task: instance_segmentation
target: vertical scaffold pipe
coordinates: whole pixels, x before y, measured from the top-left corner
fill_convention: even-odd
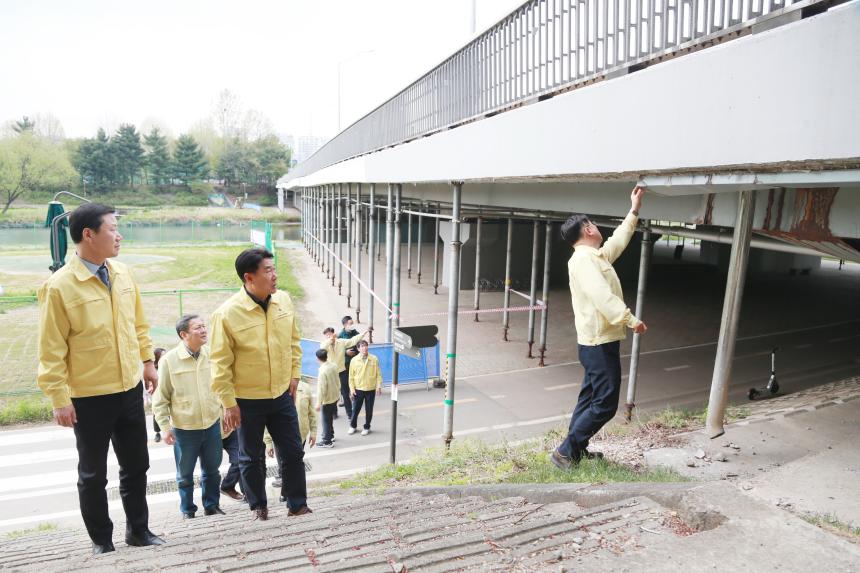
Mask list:
[[[453,199],[451,229],[449,276],[448,325],[446,347],[446,392],[444,402],[443,438],[445,445],[449,447],[453,438],[453,424],[456,372],[457,335],[461,245],[460,240],[460,214],[462,186],[462,182],[454,182],[453,187]]]

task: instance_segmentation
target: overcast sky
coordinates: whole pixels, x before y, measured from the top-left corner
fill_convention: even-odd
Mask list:
[[[100,125],[113,129],[120,123],[156,121],[177,135],[210,113],[219,92],[226,88],[237,94],[245,108],[257,109],[270,118],[279,134],[332,136],[338,129],[338,67],[341,71],[341,124],[346,127],[470,40],[471,0],[7,0],[0,3],[0,65],[4,80],[0,95],[0,123],[26,115],[52,113],[59,118],[68,137],[92,136]],[[480,32],[521,4],[523,0],[476,0],[476,28]]]

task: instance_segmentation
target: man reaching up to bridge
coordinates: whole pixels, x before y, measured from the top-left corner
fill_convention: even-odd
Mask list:
[[[562,469],[569,469],[583,458],[601,457],[586,450],[590,438],[615,415],[618,406],[621,382],[620,341],[625,338],[628,327],[640,334],[646,333],[647,326],[635,316],[624,302],[620,282],[612,264],[622,253],[633,236],[644,193],[643,188],[635,187],[631,194],[631,210],[609,239],[601,246],[603,238],[597,226],[584,215],[572,215],[561,227],[561,237],[575,248],[568,264],[569,279],[577,334],[580,361],[585,371],[584,382],[570,423],[568,436],[551,455],[552,463]]]

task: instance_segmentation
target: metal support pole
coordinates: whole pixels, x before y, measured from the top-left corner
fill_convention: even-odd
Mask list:
[[[312,239],[318,239],[319,237],[318,225],[319,211],[319,205],[317,193],[317,189],[315,187],[312,192],[310,209],[311,208],[312,223],[311,230]],[[318,242],[315,240],[311,240],[311,249],[315,261],[319,266],[318,249]]]
[[[537,283],[539,248],[539,222],[534,220],[533,227],[533,239],[532,262],[530,290],[530,296],[529,301],[530,307],[528,317],[528,331],[527,335],[528,349],[527,358],[533,358],[532,350],[534,341],[535,319],[535,311]]]
[[[418,224],[417,247],[417,283],[421,285],[422,267],[422,253],[423,217],[419,214],[418,216]],[[421,206],[419,203],[419,213],[421,213]]]
[[[324,195],[323,200],[323,223],[322,236],[325,246],[329,248],[330,214],[330,203],[329,199],[330,191],[330,186],[325,186],[323,191]],[[327,249],[322,249],[322,253],[324,260],[324,269],[326,273],[326,279],[331,278],[331,273],[330,256]]]
[[[434,294],[438,294],[439,278],[439,252],[440,230],[440,220],[437,216],[435,220],[434,254],[434,265],[433,272]],[[437,205],[437,214],[440,214],[441,210]]]
[[[381,241],[377,241],[376,255],[376,259],[377,261],[381,261]],[[377,236],[381,236],[381,231],[377,230]],[[381,217],[380,219],[380,224],[381,222]]]
[[[482,225],[482,218],[478,216],[476,227],[476,252],[475,267],[474,290],[474,310],[477,311],[480,309],[480,268]],[[474,322],[479,322],[479,315],[476,311],[474,318]]]
[[[390,450],[390,458],[389,463],[393,465],[396,460],[396,442],[397,420],[398,395],[399,373],[399,353],[395,352],[393,358],[391,397],[392,402],[391,413]]]
[[[322,271],[323,263],[321,253],[321,246],[322,234],[321,230],[322,226],[322,213],[321,190],[316,187],[314,201],[315,235],[316,241],[314,241],[315,257],[320,268]]]
[[[551,221],[547,221],[546,228],[544,262],[543,287],[542,297],[543,301],[543,309],[541,313],[540,331],[539,338],[540,353],[539,366],[546,366],[544,361],[546,350],[548,319],[548,299],[550,292],[550,277],[552,233],[553,226]]]
[[[712,439],[721,436],[724,432],[723,424],[734,352],[751,238],[755,203],[755,190],[749,190],[740,192],[732,246],[720,331],[708,407],[707,424],[707,432]]]
[[[400,303],[402,240],[401,233],[401,217],[400,213],[402,196],[402,185],[398,184],[395,187],[395,192],[393,238],[393,269],[392,292],[392,302],[391,307],[394,313],[391,326],[393,338],[393,329],[398,328],[400,323],[401,306]]]
[[[412,266],[412,213],[410,212],[407,216],[407,278],[411,280]],[[411,212],[411,204],[409,208]]]
[[[376,237],[375,194],[375,183],[371,183],[369,195],[369,211],[368,215],[369,219],[368,238],[368,268],[369,274],[368,281],[368,285],[371,292],[375,292],[375,268],[374,253]],[[369,342],[373,343],[374,318],[375,300],[369,292],[369,306],[368,310],[369,316],[368,322]]]
[[[356,275],[357,279],[361,278],[361,273],[362,245],[363,241],[361,187],[361,183],[357,183],[357,202],[355,208],[355,222],[356,226],[355,233],[355,247]],[[356,304],[356,322],[360,324],[361,302],[361,295],[362,288],[361,283],[356,280],[357,289]]]
[[[337,279],[338,295],[342,295],[343,263],[342,265],[343,257],[342,224],[343,218],[343,184],[337,184],[336,214],[336,222],[334,226],[335,232],[335,238],[337,245],[337,258],[340,260],[337,264]]]
[[[330,273],[331,284],[335,287],[336,271],[334,265],[334,230],[335,208],[335,186],[330,184],[329,189],[327,203],[328,219],[327,230],[327,243],[328,249],[326,253],[327,259],[327,267]]]
[[[394,184],[388,184],[386,226],[386,304],[388,308],[393,310],[393,270],[394,246],[393,242],[394,228]],[[386,342],[392,342],[392,315],[386,310]]]
[[[640,256],[635,316],[641,320],[643,316],[648,274],[653,245],[651,230],[646,228],[643,232]],[[636,385],[638,377],[641,337],[641,334],[634,333],[632,341],[631,358],[628,381],[627,396],[624,416],[626,421],[631,421],[633,408],[635,407],[635,399]]]
[[[508,309],[510,305],[511,274],[512,252],[513,224],[513,219],[509,218],[507,222],[507,234],[506,253],[505,274],[504,289],[503,312],[502,318],[503,326],[503,340],[508,341],[509,320],[510,316]]]
[[[346,242],[347,258],[347,302],[347,307],[351,309],[352,287],[353,282],[351,273],[353,266],[352,244],[353,238],[353,214],[352,190],[351,183],[347,183],[346,204],[347,238]]]
[[[331,278],[332,286],[335,286],[336,282],[335,253],[334,235],[336,212],[336,204],[335,185],[330,185],[329,210],[329,267],[331,270]]]
[[[446,348],[447,374],[444,408],[443,441],[448,448],[453,438],[453,424],[456,370],[456,362],[460,269],[461,244],[460,239],[460,214],[462,187],[462,182],[454,182],[453,189],[449,275],[448,322]]]

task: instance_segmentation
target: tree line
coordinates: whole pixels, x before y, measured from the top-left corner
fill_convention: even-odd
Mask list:
[[[25,117],[8,123],[4,135],[0,136],[0,197],[4,214],[14,201],[32,192],[49,191],[79,187],[95,192],[146,185],[165,190],[178,186],[188,187],[194,182],[214,179],[227,186],[242,185],[264,189],[273,188],[278,178],[288,171],[292,152],[274,135],[270,122],[259,111],[243,111],[235,95],[225,90],[220,93],[213,114],[191,126],[189,131],[174,139],[157,126],[152,126],[143,134],[134,124],[122,123],[112,134],[100,127],[93,138],[66,139],[58,120],[52,116]]]

